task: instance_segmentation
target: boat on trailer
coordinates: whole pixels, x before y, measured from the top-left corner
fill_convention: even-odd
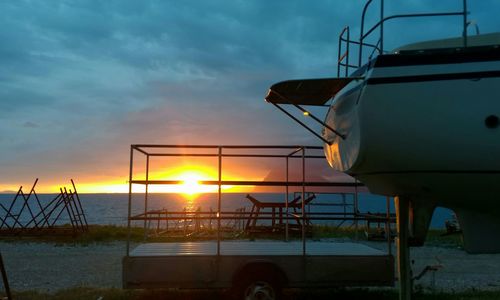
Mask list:
[[[480,34],[467,37],[465,24],[464,35],[460,37],[420,42],[402,46],[386,54],[381,46],[381,39],[377,45],[364,44],[365,34],[361,33],[360,41],[352,41],[341,36],[339,41],[359,46],[359,65],[344,61],[350,52],[339,54],[339,76],[341,72],[340,66],[346,66],[345,70],[356,69],[347,77],[283,81],[272,86],[266,99],[283,110],[281,104],[291,104],[306,112],[302,105],[324,105],[331,100],[320,137],[324,141],[325,155],[332,168],[346,173],[358,179],[367,186],[372,193],[390,196],[403,196],[409,200],[412,217],[412,242],[417,245],[423,243],[435,206],[448,207],[456,212],[464,232],[465,249],[471,253],[500,252],[500,199],[500,158],[500,103],[495,97],[500,94],[500,33]],[[362,64],[362,47],[373,47],[380,54]],[[408,15],[398,17],[454,15],[467,15],[465,5],[464,12]],[[393,16],[384,18],[376,25],[380,26]]]
[[[325,145],[325,153],[330,164],[335,169],[348,173],[367,185],[372,193],[395,196],[409,196],[415,218],[413,237],[416,244],[422,244],[435,206],[447,207],[455,211],[464,230],[465,249],[470,252],[500,252],[500,213],[499,209],[500,181],[500,130],[499,126],[500,104],[496,98],[500,91],[500,33],[468,37],[468,47],[463,47],[463,38],[432,41],[404,46],[389,54],[380,55],[358,70],[355,75],[364,79],[353,81],[335,96],[326,118],[326,124],[343,134],[345,139],[326,128],[322,136],[331,143]]]
[[[324,142],[325,156],[333,169],[349,174],[365,184],[372,193],[395,197],[398,217],[399,255],[400,274],[403,278],[402,293],[409,299],[410,279],[408,245],[423,245],[434,210],[438,206],[452,209],[456,214],[463,232],[465,250],[471,253],[500,253],[500,101],[496,99],[500,92],[500,33],[467,35],[467,27],[472,23],[467,20],[467,2],[463,0],[463,11],[452,12],[384,16],[384,0],[380,1],[380,20],[365,32],[365,14],[372,1],[365,5],[362,16],[360,40],[351,40],[348,26],[340,34],[337,78],[290,80],[273,84],[265,100],[271,103],[314,134]],[[463,20],[461,37],[425,41],[402,46],[390,52],[384,51],[384,23],[395,18],[438,17],[459,16]],[[282,107],[286,104],[291,105],[323,126],[321,134],[315,132],[302,120]],[[309,105],[328,108],[324,122],[307,109]],[[380,36],[375,44],[367,44],[367,37],[378,31]],[[357,63],[348,60],[353,50],[357,50]],[[371,49],[374,55],[367,56],[367,49]]]

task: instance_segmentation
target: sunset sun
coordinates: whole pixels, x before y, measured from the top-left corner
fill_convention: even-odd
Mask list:
[[[208,193],[217,191],[217,187],[213,186],[204,185],[200,183],[200,181],[209,179],[208,178],[207,174],[196,170],[186,170],[181,172],[178,176],[178,180],[183,182],[175,187],[176,192],[182,194],[187,197],[191,198],[203,193]]]
[[[202,176],[192,171],[187,171],[180,175],[180,179],[183,183],[178,186],[178,191],[183,194],[189,196],[193,196],[197,194],[202,193],[206,190],[206,186],[200,184],[199,181],[202,180]]]

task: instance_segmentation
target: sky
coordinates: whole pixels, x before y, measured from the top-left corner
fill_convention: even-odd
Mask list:
[[[281,144],[322,145],[318,140],[263,100],[270,85],[286,79],[336,76],[337,38],[344,25],[351,25],[351,36],[358,36],[361,10],[365,0],[304,0],[270,1],[266,0],[156,1],[114,0],[104,1],[46,1],[0,0],[0,192],[16,191],[20,185],[28,187],[36,178],[40,178],[37,192],[56,192],[59,185],[67,185],[71,177],[87,192],[117,191],[116,186],[126,186],[130,144]],[[386,49],[407,43],[432,38],[459,36],[461,19],[456,18],[392,23],[386,25]],[[468,0],[469,18],[476,21],[482,34],[500,30],[500,0]],[[419,12],[460,10],[462,1],[389,1],[385,2],[387,13]],[[379,11],[375,8],[367,15],[373,24]]]

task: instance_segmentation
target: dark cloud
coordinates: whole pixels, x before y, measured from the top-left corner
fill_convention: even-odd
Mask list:
[[[96,1],[20,1],[0,2],[0,104],[1,180],[7,181],[32,176],[33,168],[49,176],[59,177],[63,174],[104,173],[116,176],[126,168],[128,145],[132,143],[263,143],[319,144],[316,140],[262,100],[269,86],[276,81],[292,78],[334,76],[336,69],[337,33],[347,24],[351,24],[352,36],[359,34],[359,18],[364,1],[321,0],[317,1],[241,1],[200,1],[124,0]],[[455,20],[428,22],[425,31],[414,25],[410,31],[404,31],[396,26],[388,25],[387,30],[396,33],[386,35],[388,47],[394,47],[412,37],[421,38],[425,35],[456,35]],[[477,1],[470,1],[471,18],[477,19],[482,32],[498,30],[498,20],[490,14],[498,9],[500,4],[495,1]],[[459,9],[461,1],[415,1],[406,2],[406,7],[417,11]],[[387,11],[400,13],[400,1],[386,1]],[[377,14],[372,12],[369,16],[373,21]]]

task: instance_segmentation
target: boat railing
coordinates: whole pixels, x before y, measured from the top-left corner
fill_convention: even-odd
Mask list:
[[[384,53],[384,24],[388,21],[394,19],[432,17],[457,16],[462,16],[462,25],[463,47],[467,47],[467,26],[472,23],[467,21],[467,0],[462,0],[463,4],[463,9],[460,11],[429,13],[399,14],[387,16],[384,15],[384,0],[380,0],[380,19],[374,25],[365,31],[366,18],[366,14],[373,0],[368,0],[365,5],[362,12],[359,41],[350,40],[350,36],[349,27],[345,27],[339,35],[339,43],[338,62],[337,75],[340,76],[342,66],[347,77],[350,68],[359,68],[363,63],[363,56],[365,48],[369,48],[373,51],[370,57],[375,53],[382,54]],[[358,45],[358,59],[357,63],[349,63],[349,49],[350,44]],[[371,36],[378,28],[379,34],[376,44],[371,44],[366,42],[367,38]],[[341,52],[343,43],[345,45],[346,51],[343,53]]]
[[[346,25],[339,36],[338,46],[339,44],[338,54],[338,58],[337,63],[338,61],[337,72],[337,77],[340,77],[341,73],[341,68],[344,67],[344,76],[347,77],[349,76],[349,68],[357,68],[360,66],[357,64],[351,64],[349,60],[350,50],[350,45],[352,44],[356,45],[360,45],[360,42],[350,39],[350,27]],[[364,43],[364,47],[369,47],[374,50],[380,51],[379,46],[367,43]],[[344,47],[346,51],[342,52],[342,50]]]

